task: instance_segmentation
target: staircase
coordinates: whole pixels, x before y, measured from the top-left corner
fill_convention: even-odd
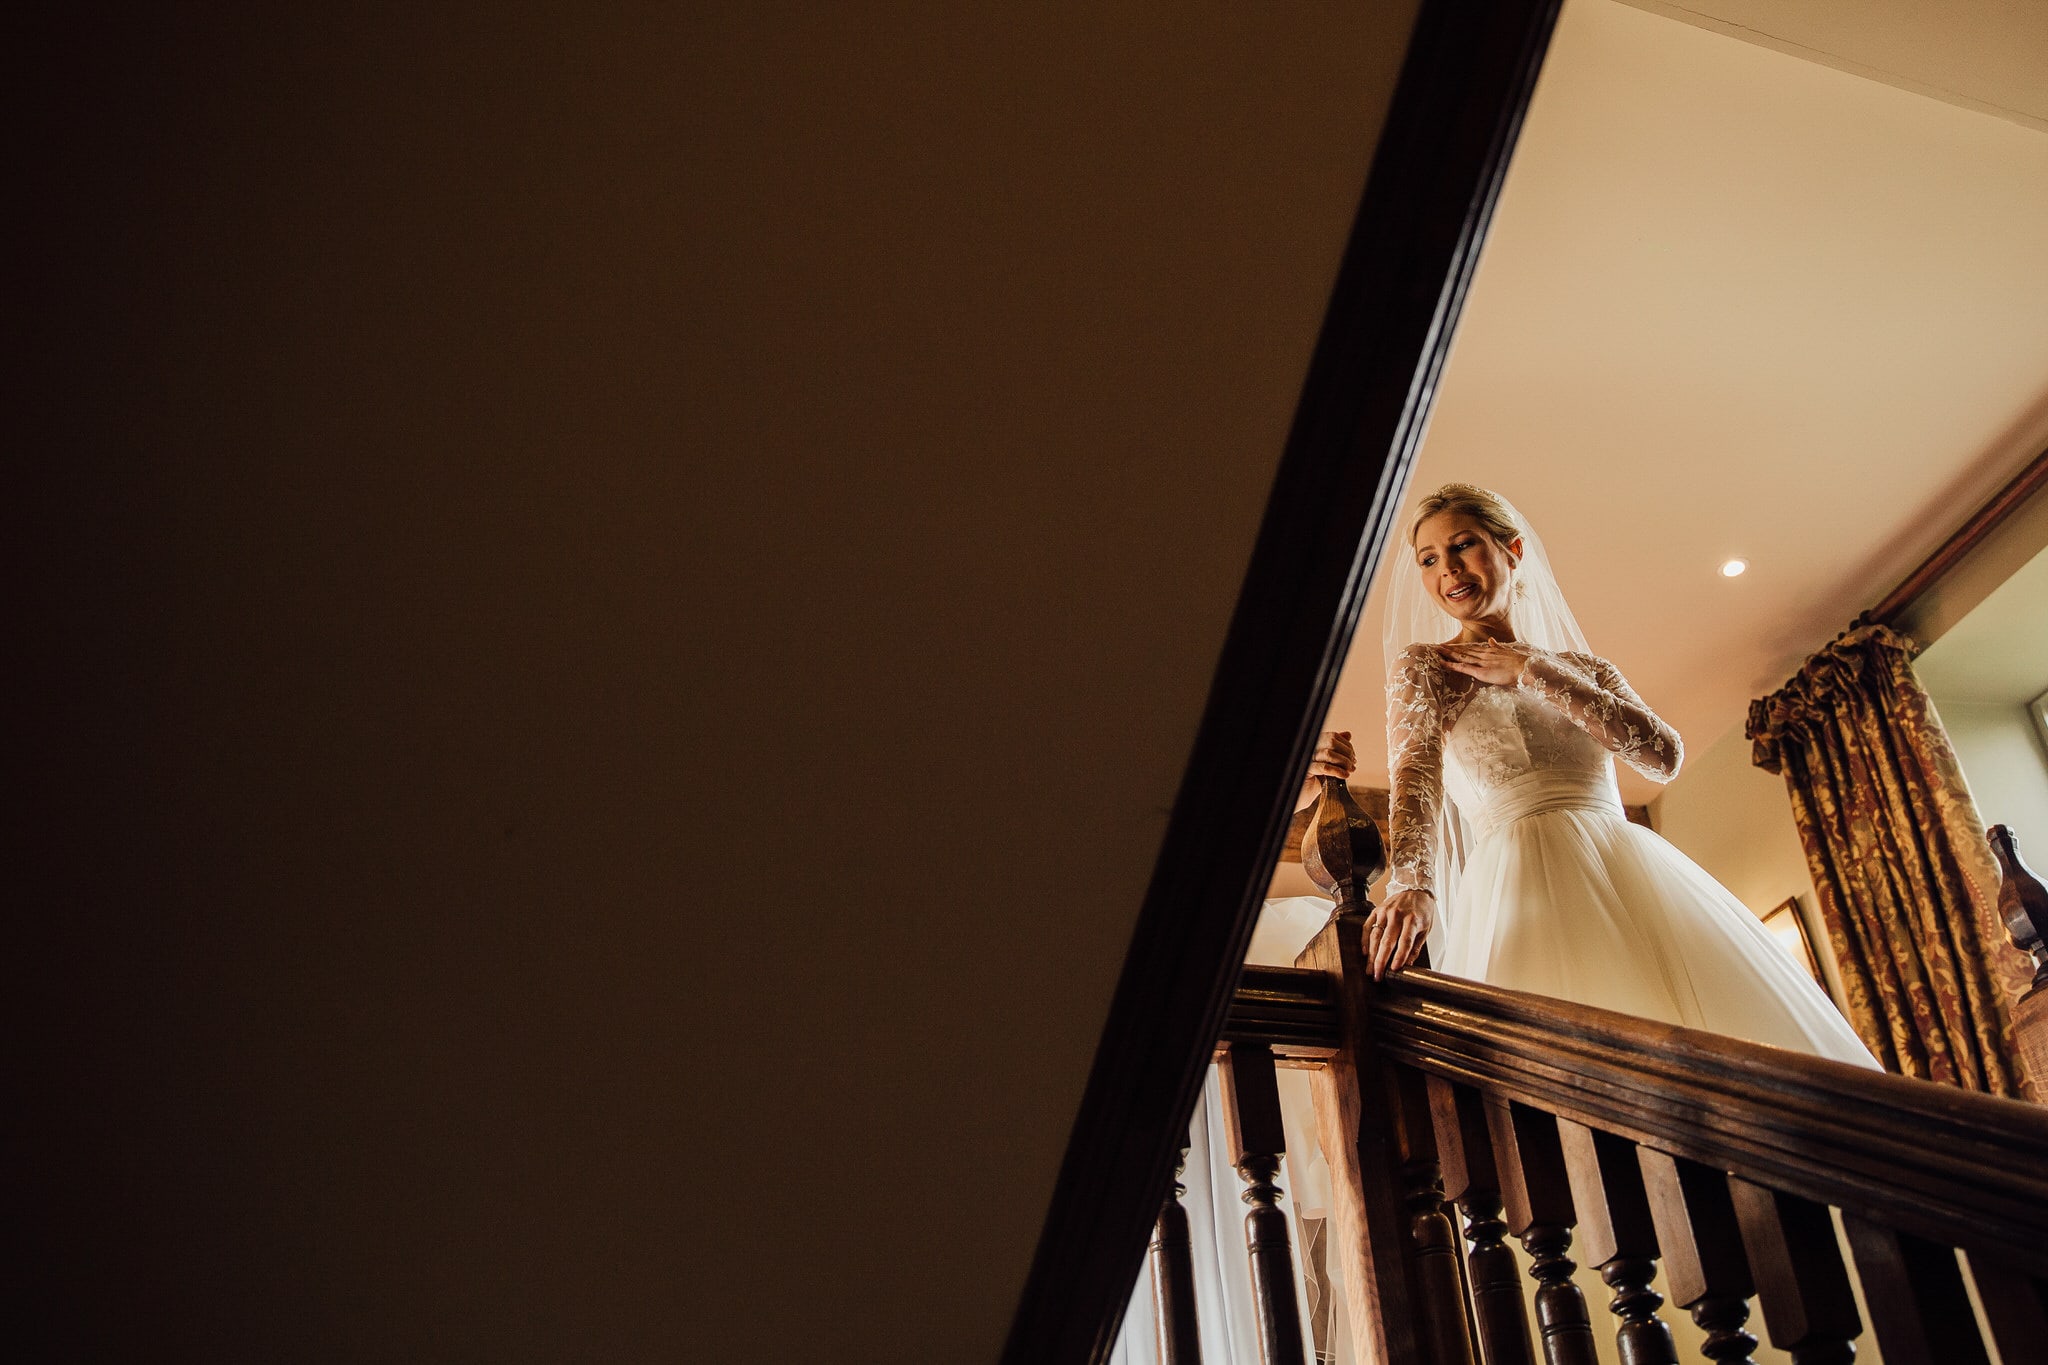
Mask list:
[[[1991,1365],[2048,1361],[2048,1109],[1413,969],[1375,984],[1363,958],[1364,888],[1382,869],[1379,833],[1338,782],[1329,781],[1303,846],[1304,863],[1339,905],[1293,969],[1248,967],[1239,981],[1219,1054],[1231,1116],[1232,1159],[1248,1182],[1248,1227],[1263,1359],[1293,1365],[1305,1359],[1285,1223],[1271,1183],[1283,1146],[1275,1068],[1312,1068],[1318,1137],[1333,1183],[1332,1272],[1349,1288],[1354,1356],[1381,1365],[1595,1365],[1594,1332],[1614,1331],[1623,1365],[1677,1365],[1656,1276],[1705,1334],[1700,1353],[1713,1362],[1748,1362],[1760,1332],[1799,1365],[1846,1363],[1873,1336],[1888,1365]],[[1176,1365],[1199,1360],[1181,1211],[1170,1196],[1153,1247],[1161,1359]],[[1614,1297],[1597,1313],[1574,1282],[1575,1259],[1596,1269]],[[2041,905],[2041,885],[2007,860],[2007,905]],[[1522,1289],[1520,1261],[1536,1282],[1532,1323]],[[1850,1259],[1863,1290],[1867,1324],[1850,1286]],[[2014,937],[2041,942],[2022,914]]]

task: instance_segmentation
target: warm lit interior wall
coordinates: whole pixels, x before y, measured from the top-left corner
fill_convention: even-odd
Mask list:
[[[2048,557],[2048,495],[2035,495],[2009,517],[1904,612],[1899,628],[1925,646],[1915,668],[1937,705],[1986,823],[2010,822],[2024,843],[2034,827],[2033,849],[2048,847],[2048,774],[2040,740],[2018,698],[2035,695],[2048,679],[2029,669],[2048,633]],[[1689,745],[1684,770],[1651,807],[1655,828],[1729,887],[1753,911],[1761,914],[1797,894],[1817,948],[1824,945],[1812,883],[1782,780],[1752,766],[1749,745],[1740,723],[1702,749]],[[1822,951],[1824,969],[1835,979],[1832,956]]]
[[[1752,765],[1750,742],[1739,725],[1703,748],[1689,745],[1682,771],[1650,807],[1656,830],[1716,878],[1759,917],[1795,895],[1831,984],[1837,984],[1834,964],[1825,947],[1812,880],[1783,779]]]
[[[245,1361],[992,1361],[1005,1334],[1196,725],[1404,46],[1412,6],[456,6],[259,6],[52,9],[17,47],[44,82],[18,91],[18,341],[9,449],[39,480],[10,494],[10,943],[9,1244],[29,1261],[6,1331],[17,1358]]]
[[[1986,825],[2006,824],[2013,830],[2030,864],[2039,867],[2048,861],[2048,751],[2026,708],[2005,703],[1944,701],[1936,697],[1940,716],[1953,744],[1977,808]]]
[[[2030,566],[2048,547],[2048,489],[2030,496],[1903,611],[1896,627],[1925,650],[1944,639],[1994,594]],[[2037,442],[2030,453],[2040,455],[2044,448]],[[1920,671],[1925,674],[1923,655]]]
[[[1920,0],[1622,0],[1657,15],[1936,99],[2048,132],[2048,7],[2005,0],[1945,0],[1937,5]]]

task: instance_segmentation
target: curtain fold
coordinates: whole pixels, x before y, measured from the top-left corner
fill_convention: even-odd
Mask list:
[[[1850,1022],[1887,1070],[2016,1098],[2024,1093],[2011,1027],[2010,1006],[2030,978],[2024,958],[2007,943],[1996,909],[2000,877],[1982,823],[1935,707],[1912,671],[1913,642],[1883,625],[1859,624],[1816,653],[1784,688],[1752,703],[1747,728],[1755,765],[1784,777],[1817,892],[1821,916],[1840,968]]]

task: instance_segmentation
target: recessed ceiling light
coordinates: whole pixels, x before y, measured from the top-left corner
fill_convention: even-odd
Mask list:
[[[1740,558],[1731,558],[1722,564],[1720,568],[1721,575],[1728,578],[1734,578],[1744,573],[1748,567],[1747,561]]]

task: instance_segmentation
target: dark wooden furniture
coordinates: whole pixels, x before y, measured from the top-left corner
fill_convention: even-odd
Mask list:
[[[1328,970],[1246,969],[1246,1009],[1231,1016],[1268,1039],[1284,1013],[1290,1042],[1265,1044],[1283,1057],[1378,1081],[1382,1104],[1346,1106],[1337,1136],[1358,1152],[1352,1182],[1387,1212],[1356,1235],[1356,1276],[1379,1311],[1352,1314],[1379,1360],[1462,1363],[1471,1353],[1390,1330],[1388,1308],[1429,1329],[1466,1320],[1453,1278],[1427,1273],[1432,1248],[1408,1234],[1416,1191],[1438,1177],[1416,1171],[1424,1142],[1441,1152],[1451,1194],[1482,1211],[1467,1221],[1469,1308],[1487,1362],[1532,1359],[1538,1343],[1551,1365],[1593,1360],[1586,1307],[1569,1281],[1571,1249],[1598,1266],[1612,1287],[1623,1361],[1673,1360],[1649,1281],[1649,1262],[1661,1255],[1673,1300],[1708,1330],[1708,1359],[1747,1360],[1752,1297],[1771,1341],[1801,1362],[1846,1361],[1865,1327],[1856,1311],[1831,1210],[1839,1210],[1863,1285],[1887,1286],[1871,1322],[1888,1361],[1985,1359],[1955,1253],[1960,1248],[2006,1361],[2042,1359],[2048,1344],[2048,1122],[2043,1108],[1419,971],[1332,989]],[[1536,1342],[1499,1290],[1505,1246],[1489,1210],[1504,1195],[1507,1228],[1520,1238],[1529,1273],[1543,1285]],[[1363,925],[1349,914],[1330,923],[1302,959],[1322,963]],[[1410,1076],[1423,1081],[1428,1101],[1417,1107],[1402,1100]]]
[[[1977,510],[1956,532],[1911,572],[1866,614],[1865,619],[1893,626],[1929,590],[2043,488],[2048,486],[2048,450],[2044,450]]]
[[[1339,1257],[1358,1359],[1407,1365],[1594,1365],[1594,1331],[1614,1331],[1624,1365],[1676,1365],[1663,1301],[1650,1284],[1661,1262],[1673,1309],[1687,1311],[1707,1334],[1701,1352],[1712,1362],[1749,1361],[1760,1331],[1801,1365],[1851,1362],[1858,1340],[1874,1334],[1888,1362],[1988,1362],[1987,1336],[2008,1363],[2048,1359],[2048,1109],[1415,969],[1376,984],[1363,968],[1360,940],[1370,908],[1361,888],[1380,872],[1379,831],[1335,781],[1327,781],[1303,858],[1339,906],[1293,968],[1246,967],[1224,1028],[1225,1048],[1259,1060],[1316,1069],[1319,1138],[1332,1172]],[[1598,1326],[1571,1278],[1575,1256],[1597,1268],[1612,1292],[1611,1321]],[[2031,877],[2008,873],[2008,899],[2024,912],[2014,938],[2026,940],[2048,897]],[[1536,1288],[1536,1322],[1523,1311],[1511,1234]],[[1870,1310],[1866,1325],[1849,1284],[1852,1260]]]
[[[2030,955],[2036,969],[2031,984],[2012,1007],[2014,1035],[2022,1072],[2034,1080],[2037,1099],[2048,1098],[2048,889],[2021,857],[2017,837],[2008,825],[1992,825],[1987,834],[2002,877],[1997,910],[2014,945]]]

